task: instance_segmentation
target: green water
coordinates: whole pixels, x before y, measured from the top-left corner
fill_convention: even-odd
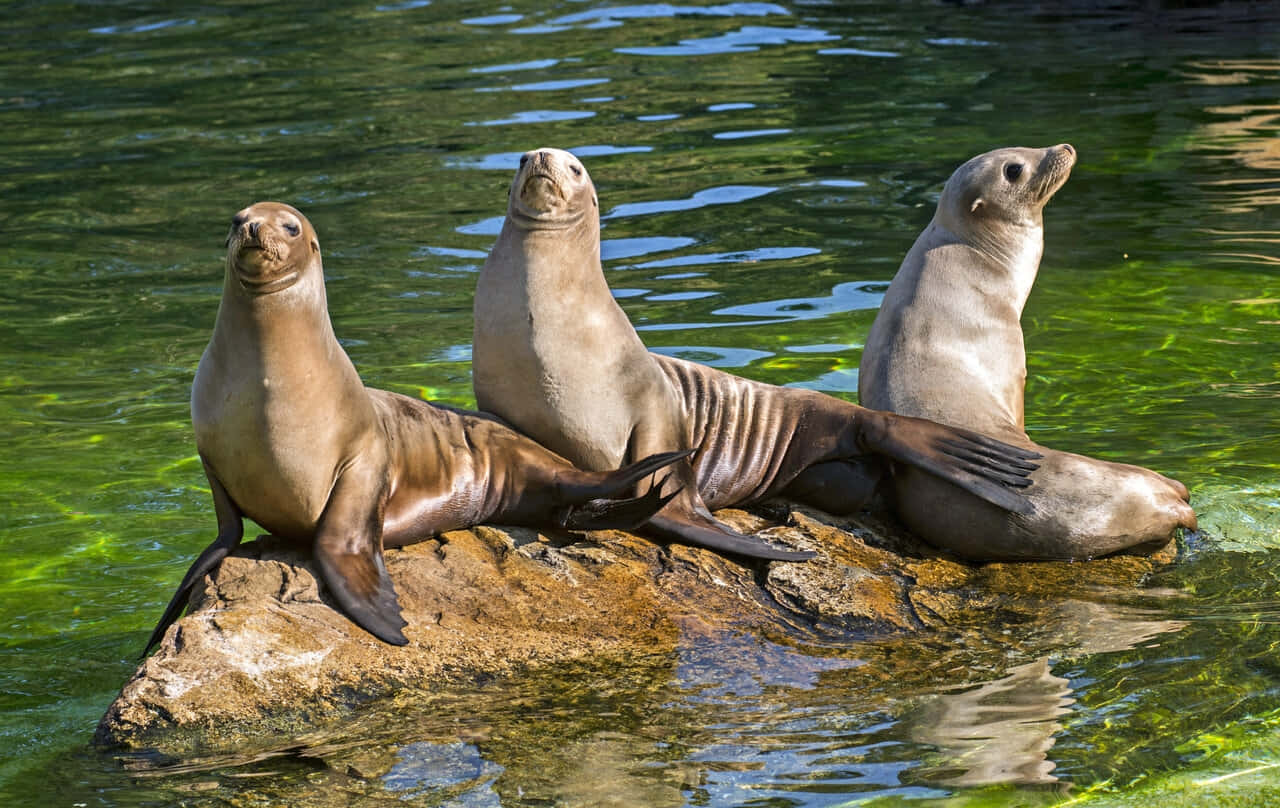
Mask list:
[[[19,805],[640,805],[1059,804],[1271,805],[1280,797],[1280,358],[1280,224],[1280,18],[1266,4],[1142,4],[1143,11],[1090,12],[1069,4],[792,2],[613,6],[588,2],[434,3],[279,4],[7,3],[0,27],[0,423],[0,750],[0,803]],[[586,161],[601,193],[608,278],[648,344],[761,379],[853,396],[861,347],[881,293],[956,164],[989,147],[1067,142],[1079,149],[1080,163],[1046,213],[1047,251],[1024,321],[1029,350],[1028,421],[1034,439],[1057,448],[1149,466],[1189,484],[1205,531],[1183,544],[1178,563],[1125,592],[1080,586],[1044,597],[1045,618],[880,643],[806,646],[738,636],[623,665],[604,663],[406,701],[392,721],[380,712],[240,758],[177,762],[124,760],[88,747],[96,721],[133,670],[147,633],[190,560],[212,537],[214,520],[187,418],[189,384],[217,308],[225,227],[233,212],[260,198],[294,203],[320,232],[335,328],[369,384],[469,406],[470,296],[520,152],[538,146],[570,147]]]

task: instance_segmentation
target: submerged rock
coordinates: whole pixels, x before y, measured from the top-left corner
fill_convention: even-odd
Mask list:
[[[573,660],[662,654],[726,631],[759,632],[781,642],[850,643],[916,632],[964,632],[964,645],[1009,644],[1008,636],[983,637],[995,614],[1033,616],[1046,626],[1045,648],[1071,644],[1086,652],[1098,641],[1128,644],[1139,640],[1099,628],[1108,609],[1059,594],[1087,587],[1132,586],[1157,563],[1172,558],[1172,545],[1153,560],[1125,557],[1084,564],[997,564],[975,567],[950,560],[872,518],[838,519],[808,510],[777,510],[774,521],[738,510],[717,514],[740,530],[760,532],[789,547],[818,550],[819,556],[806,564],[741,564],[700,548],[661,545],[618,531],[579,534],[479,527],[386,553],[387,567],[399,594],[410,644],[401,648],[380,642],[339,613],[321,587],[310,555],[269,535],[243,545],[196,589],[188,615],[170,628],[155,654],[143,662],[101,720],[95,738],[101,745],[169,750],[235,748],[248,736],[296,732],[324,714],[406,689],[429,692]],[[899,674],[869,666],[861,675],[892,677]],[[1143,633],[1141,621],[1127,620],[1126,631]]]

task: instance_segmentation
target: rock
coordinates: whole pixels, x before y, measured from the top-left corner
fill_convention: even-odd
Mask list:
[[[405,689],[433,691],[574,660],[663,654],[724,631],[762,633],[787,643],[811,638],[846,644],[905,633],[966,631],[980,638],[994,613],[1043,615],[1055,608],[1045,644],[1067,640],[1085,650],[1107,632],[1098,628],[1108,609],[1070,597],[1052,599],[1077,587],[1131,587],[1159,561],[1172,559],[1172,544],[1157,559],[1121,558],[1085,564],[1037,564],[970,566],[946,558],[870,517],[842,519],[807,510],[773,511],[776,522],[743,511],[721,511],[718,516],[741,530],[762,532],[784,545],[820,551],[810,563],[745,566],[706,550],[678,545],[662,546],[623,532],[551,533],[480,526],[385,554],[403,608],[410,644],[401,648],[382,643],[350,622],[322,590],[310,554],[269,535],[243,545],[197,588],[187,615],[170,628],[155,654],[144,661],[102,718],[94,740],[103,745],[179,753],[195,745],[204,750],[242,746],[246,736],[300,731],[325,714]],[[860,675],[879,677],[873,665]]]

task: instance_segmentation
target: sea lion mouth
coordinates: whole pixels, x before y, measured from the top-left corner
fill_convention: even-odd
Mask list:
[[[231,261],[236,279],[242,289],[256,295],[270,294],[288,287],[298,279],[300,272],[289,263],[281,266],[282,252],[273,241],[250,237],[231,240]]]
[[[280,291],[293,285],[297,280],[300,273],[295,270],[288,271],[282,275],[278,275],[270,278],[250,277],[237,269],[237,280],[243,290],[255,295],[264,295]]]
[[[529,174],[521,185],[519,197],[527,206],[536,211],[549,210],[567,199],[563,188],[557,178],[546,172],[537,171]]]
[[[541,170],[534,170],[520,183],[520,190],[510,204],[509,215],[523,229],[559,229],[573,226],[581,220],[586,211],[575,207],[562,182],[552,174]]]

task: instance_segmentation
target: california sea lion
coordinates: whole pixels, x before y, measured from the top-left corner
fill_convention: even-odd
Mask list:
[[[1043,250],[1043,207],[1067,179],[1077,155],[1069,144],[1042,149],[1000,149],[973,158],[956,170],[944,187],[934,218],[912,247],[889,288],[866,342],[860,368],[859,395],[864,405],[965,426],[1044,454],[1026,494],[1034,509],[1015,513],[995,508],[948,483],[907,469],[892,480],[900,517],[926,540],[970,558],[982,560],[1079,559],[1127,551],[1150,551],[1166,544],[1178,527],[1195,529],[1196,520],[1185,485],[1148,470],[1050,450],[1029,440],[1024,427],[1023,398],[1026,368],[1020,316],[1037,274]]]
[[[998,507],[1019,510],[1028,507],[1019,493],[1037,455],[973,433],[863,408],[819,393],[752,382],[699,364],[649,353],[610,292],[601,267],[598,200],[586,170],[573,155],[552,148],[525,153],[512,185],[504,226],[479,275],[475,303],[473,382],[479,408],[495,414],[582,467],[600,469],[656,451],[696,448],[693,458],[676,463],[673,480],[684,488],[646,527],[659,536],[751,556],[776,558],[760,540],[738,534],[712,517],[709,510],[783,494],[838,513],[856,510],[872,495],[885,458],[918,467],[949,480]]]
[[[308,219],[288,205],[264,201],[238,212],[231,223],[223,293],[213,334],[198,366],[190,401],[196,442],[214,498],[219,535],[190,568],[148,642],[148,652],[183,609],[191,588],[241,541],[245,516],[280,537],[312,543],[325,582],[348,615],[362,627],[391,644],[406,644],[398,601],[383,562],[382,549],[415,543],[445,531],[490,521],[507,524],[554,525],[582,529],[635,527],[665,503],[656,493],[639,499],[609,499],[647,475],[683,457],[677,453],[651,458],[616,472],[582,471],[489,416],[465,413],[363,385],[354,366],[335,337],[328,314],[319,242]]]

